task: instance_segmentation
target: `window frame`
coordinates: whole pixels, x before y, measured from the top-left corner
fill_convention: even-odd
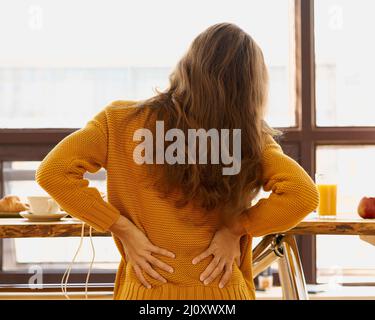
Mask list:
[[[316,96],[315,92],[316,88],[315,75],[315,59],[314,0],[295,0],[296,42],[296,54],[297,86],[296,91],[297,95],[298,123],[298,130],[293,131],[289,130],[285,130],[284,141],[293,142],[299,145],[300,163],[312,178],[314,178],[316,169],[316,148],[322,145],[326,146],[345,145],[375,145],[375,127],[318,127],[316,121]],[[297,241],[299,245],[302,262],[304,269],[307,282],[313,284],[317,284],[316,245],[316,236],[300,236]]]

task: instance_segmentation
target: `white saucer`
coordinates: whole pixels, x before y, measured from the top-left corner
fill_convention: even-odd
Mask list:
[[[34,214],[28,211],[24,211],[26,212],[20,212],[20,215],[24,218],[28,219],[29,221],[36,222],[43,222],[58,221],[67,216],[67,213],[66,212],[54,213],[38,214]]]

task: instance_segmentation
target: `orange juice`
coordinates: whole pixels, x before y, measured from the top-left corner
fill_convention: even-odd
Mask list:
[[[318,211],[320,216],[336,216],[337,212],[337,185],[333,184],[321,184],[317,186],[319,191],[320,198],[319,205],[319,211]]]

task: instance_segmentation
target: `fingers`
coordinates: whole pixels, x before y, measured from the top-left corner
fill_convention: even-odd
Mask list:
[[[219,288],[224,288],[225,284],[226,285],[230,278],[232,274],[232,265],[228,265],[227,263],[225,270],[225,272],[221,279],[219,283]]]
[[[219,263],[221,258],[215,257],[207,267],[203,273],[202,273],[200,277],[200,281],[205,282],[206,278],[212,273]]]
[[[156,258],[151,255],[148,258],[149,262],[153,265],[158,267],[163,270],[170,273],[173,273],[174,271],[172,267]]]
[[[207,285],[216,279],[222,272],[225,266],[225,261],[222,260],[214,269],[210,275],[204,280],[204,284]]]
[[[164,283],[167,283],[167,280],[163,277],[151,267],[151,265],[147,262],[143,262],[143,264],[141,266],[144,271],[153,278],[160,281]]]
[[[134,265],[133,267],[136,275],[137,277],[144,286],[149,289],[151,288],[151,286],[144,277],[142,271],[138,265]]]
[[[156,253],[167,257],[174,258],[175,258],[175,254],[165,249],[157,247],[158,246],[152,246],[151,245],[150,250],[152,253]]]
[[[208,248],[208,249],[193,259],[192,262],[194,265],[198,263],[208,257],[212,254],[211,248]]]

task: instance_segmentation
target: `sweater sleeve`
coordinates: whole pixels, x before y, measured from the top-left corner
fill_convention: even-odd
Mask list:
[[[105,109],[88,122],[85,127],[69,135],[56,145],[44,159],[37,170],[35,178],[37,182],[49,195],[55,199],[63,210],[92,226],[99,231],[107,231],[114,222],[119,218],[120,212],[113,206],[109,203],[104,201],[99,191],[95,188],[89,186],[89,181],[83,178],[85,172],[96,173],[101,167],[106,167],[107,155],[108,131],[106,113]]]
[[[266,192],[272,191],[268,199],[261,199],[257,204],[245,211],[242,217],[245,228],[250,235],[254,237],[258,237],[270,234],[284,232],[294,227],[318,206],[319,198],[316,186],[310,177],[298,163],[283,153],[281,147],[269,136],[263,154],[262,166],[263,170],[263,187]]]

